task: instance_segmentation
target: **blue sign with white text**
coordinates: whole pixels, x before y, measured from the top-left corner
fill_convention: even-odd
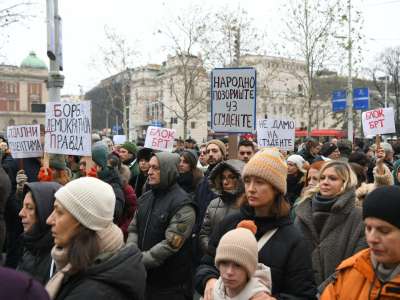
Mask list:
[[[333,112],[337,112],[344,111],[346,108],[346,91],[344,90],[337,90],[332,92],[332,110]]]
[[[369,105],[369,92],[368,88],[355,88],[353,91],[353,109],[358,110],[364,110],[368,109]]]

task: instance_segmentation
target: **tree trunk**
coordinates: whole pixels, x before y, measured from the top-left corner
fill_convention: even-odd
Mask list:
[[[311,108],[312,98],[310,95],[308,98],[308,114],[307,131],[307,136],[310,136],[311,132],[312,120],[312,112]]]
[[[187,136],[187,125],[188,121],[187,116],[184,116],[183,121],[183,139],[186,140]]]

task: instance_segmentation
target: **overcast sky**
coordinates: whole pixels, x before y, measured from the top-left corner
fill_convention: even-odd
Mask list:
[[[92,88],[106,75],[93,66],[92,61],[101,60],[99,53],[99,47],[104,40],[104,26],[107,25],[114,28],[129,39],[131,43],[142,54],[138,64],[155,63],[160,63],[167,57],[162,50],[162,44],[152,35],[159,27],[166,15],[176,14],[183,7],[194,3],[203,5],[209,8],[215,8],[227,5],[246,9],[255,21],[256,25],[267,31],[268,35],[272,36],[279,31],[282,26],[282,4],[285,0],[178,0],[136,0],[59,0],[60,14],[63,20],[63,45],[65,86],[61,94],[79,94],[81,85],[85,92]],[[364,65],[371,64],[378,53],[387,47],[400,45],[400,0],[351,0],[362,10],[364,21]],[[10,36],[5,44],[0,50],[5,58],[4,63],[19,65],[32,49],[48,65],[46,50],[45,0],[37,0],[38,3],[31,11],[39,17],[11,27],[9,31]]]

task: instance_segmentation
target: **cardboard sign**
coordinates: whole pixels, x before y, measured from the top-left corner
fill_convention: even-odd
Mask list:
[[[211,74],[211,127],[214,132],[233,133],[254,133],[256,122],[256,70],[253,68],[219,68],[213,70]]]
[[[11,151],[13,158],[41,157],[43,155],[43,151],[42,146],[40,142],[40,125],[22,125],[18,126],[7,126],[7,136],[9,147]]]
[[[114,135],[113,137],[113,141],[115,145],[122,145],[126,140],[126,136],[124,135]]]
[[[257,139],[259,147],[275,147],[284,150],[289,151],[294,150],[295,134],[295,121],[290,118],[280,119],[270,118],[268,119],[261,119],[257,121]]]
[[[392,107],[387,108],[381,108],[364,112],[363,111],[362,116],[363,132],[366,137],[372,137],[378,134],[396,133],[394,118],[394,112]]]
[[[175,140],[176,132],[174,129],[162,128],[153,126],[149,126],[147,130],[147,132],[145,142],[145,148],[149,148],[157,150],[166,151],[172,152],[173,148],[174,140]]]
[[[50,153],[86,156],[91,156],[91,101],[81,101],[79,102],[48,102],[46,105],[46,123],[45,146],[45,152]]]

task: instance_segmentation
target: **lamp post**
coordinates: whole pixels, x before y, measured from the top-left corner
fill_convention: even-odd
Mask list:
[[[353,112],[352,81],[352,47],[351,24],[351,0],[348,0],[348,73],[347,96],[347,123],[348,139],[353,143]]]
[[[380,80],[384,80],[385,82],[384,81],[385,87],[384,85],[385,89],[384,100],[384,104],[385,108],[387,107],[388,93],[388,84],[389,76],[386,75],[386,76],[381,77],[377,78]]]
[[[58,0],[47,0],[46,4],[47,24],[47,54],[50,60],[50,69],[47,84],[49,101],[58,102],[60,101],[60,91],[64,84],[64,76],[59,72],[63,69],[62,54],[62,42],[61,18],[58,13]]]

